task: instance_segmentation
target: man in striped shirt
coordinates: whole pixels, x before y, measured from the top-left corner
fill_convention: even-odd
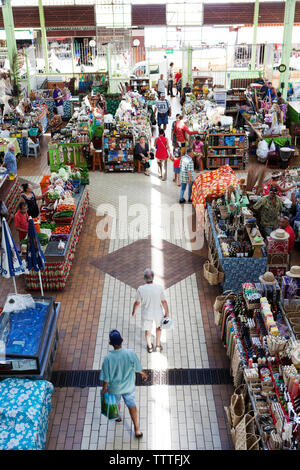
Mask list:
[[[191,203],[192,201],[191,197],[192,193],[192,187],[194,180],[194,163],[192,158],[193,156],[193,149],[189,146],[185,155],[181,158],[180,165],[180,179],[181,187],[180,194],[179,203],[185,203],[184,194],[188,183],[188,202]]]

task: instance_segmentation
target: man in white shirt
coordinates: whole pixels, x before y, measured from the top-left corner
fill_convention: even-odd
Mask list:
[[[153,352],[153,345],[151,341],[151,333],[153,322],[154,321],[156,325],[156,351],[163,349],[160,343],[161,333],[160,323],[163,318],[169,317],[169,310],[162,286],[153,283],[154,274],[151,269],[146,269],[144,272],[144,276],[145,284],[141,286],[137,289],[136,299],[133,306],[132,316],[135,316],[138,306],[141,305],[142,326],[145,331],[145,335],[147,344],[147,349],[149,353]]]
[[[157,88],[158,96],[160,99],[160,95],[165,93],[165,89],[167,85],[165,80],[163,78],[163,73],[162,75],[161,73],[160,78],[157,82]]]
[[[174,64],[175,63],[171,62],[169,67],[168,70],[168,95],[171,95],[169,96],[174,97],[173,92],[173,87],[174,73],[173,68]]]

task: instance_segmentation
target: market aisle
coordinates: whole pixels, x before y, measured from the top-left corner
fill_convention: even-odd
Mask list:
[[[166,225],[168,207],[173,206],[174,213],[181,216],[185,213],[185,220],[192,222],[193,212],[190,204],[183,207],[178,204],[179,189],[173,182],[172,162],[168,162],[168,180],[163,183],[157,177],[156,162],[152,163],[150,178],[140,174],[104,174],[97,171],[90,173],[90,206],[86,223],[80,239],[70,278],[66,290],[54,296],[62,303],[59,321],[60,340],[54,367],[54,371],[78,371],[99,370],[104,356],[108,351],[108,330],[113,327],[120,328],[125,340],[125,346],[135,348],[145,368],[162,372],[180,368],[184,370],[218,368],[228,369],[228,363],[212,318],[212,307],[216,291],[203,280],[202,264],[207,252],[201,246],[192,254],[190,241],[176,235],[173,214],[171,218],[170,234]],[[193,385],[187,381],[184,385],[153,385],[137,387],[137,403],[145,436],[139,443],[133,436],[128,411],[122,407],[124,422],[118,425],[106,421],[100,414],[100,390],[96,387],[84,388],[70,387],[56,388],[53,398],[53,408],[50,417],[47,439],[47,449],[131,449],[140,448],[159,449],[227,449],[232,447],[223,407],[227,405],[232,389],[227,385]],[[144,335],[140,328],[140,315],[132,321],[130,314],[136,287],[141,283],[146,260],[150,262],[157,276],[165,283],[171,314],[177,324],[175,329],[161,339],[165,349],[160,353],[147,354],[145,346]],[[121,217],[125,195],[128,210],[136,203],[142,204],[148,216],[143,219],[136,241],[125,236],[126,228],[121,225],[116,237],[106,240],[97,239],[96,230],[101,218],[101,203],[115,210],[117,228]],[[25,158],[20,165],[20,176],[38,185],[42,174],[48,173],[45,153],[40,162]],[[140,251],[139,257],[136,243],[146,243]],[[119,266],[112,256],[120,257]],[[139,258],[139,267],[132,268]],[[116,266],[118,273],[118,278],[113,270]]]
[[[212,335],[213,326],[208,322],[209,296],[200,303],[199,286],[203,288],[201,271],[204,258],[197,255],[190,260],[189,241],[182,237],[177,239],[173,220],[168,238],[165,225],[166,218],[162,208],[173,206],[183,214],[183,208],[177,204],[179,188],[172,182],[172,165],[169,161],[168,181],[163,183],[156,176],[156,165],[154,161],[151,166],[152,177],[148,178],[143,175],[105,175],[97,173],[91,173],[91,186],[96,190],[91,196],[91,204],[96,209],[98,204],[110,204],[114,207],[119,238],[111,239],[108,256],[92,263],[106,272],[104,283],[93,368],[98,371],[108,350],[108,334],[111,328],[119,328],[124,338],[124,346],[134,349],[140,358],[144,368],[149,370],[192,369],[207,369],[211,367],[210,360],[218,364],[212,367],[229,367],[219,343],[215,357],[213,345],[216,341],[217,334]],[[187,385],[152,385],[136,387],[136,398],[144,438],[138,442],[134,437],[128,410],[122,405],[123,424],[110,423],[100,414],[100,388],[90,388],[87,400],[87,410],[83,432],[82,449],[211,449],[230,448],[223,407],[230,387],[210,385],[197,386]],[[162,335],[163,352],[148,354],[145,345],[144,333],[141,329],[140,314],[134,320],[130,316],[137,286],[143,282],[142,274],[149,260],[159,281],[165,285],[167,298],[176,328]],[[129,209],[138,202],[147,209],[147,215],[140,228],[140,235],[136,241],[129,238],[121,221],[123,212],[118,208]],[[191,210],[188,217],[192,218],[192,208],[187,205],[186,210]],[[126,206],[119,200],[126,195]],[[207,342],[203,316],[209,338]],[[180,249],[184,253],[182,262]],[[133,262],[136,272],[132,272]]]

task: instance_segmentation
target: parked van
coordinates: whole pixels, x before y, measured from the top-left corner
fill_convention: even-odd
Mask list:
[[[151,85],[152,86],[154,81],[156,83],[162,73],[164,76],[164,78],[167,82],[167,62],[154,62],[142,61],[135,64],[132,68],[130,78],[136,78],[149,77]]]

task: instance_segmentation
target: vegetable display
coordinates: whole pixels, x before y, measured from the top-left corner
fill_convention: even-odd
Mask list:
[[[75,211],[76,207],[75,204],[59,204],[57,208],[57,212],[68,211]]]
[[[74,211],[70,210],[62,210],[64,211],[56,212],[54,215],[54,219],[65,218],[72,218],[74,213]]]
[[[54,231],[55,227],[55,223],[51,222],[49,222],[43,221],[42,223],[41,221],[40,228],[43,229],[51,229],[49,230]]]
[[[69,234],[71,229],[71,225],[67,225],[63,226],[57,226],[54,231],[53,233],[56,234]]]

